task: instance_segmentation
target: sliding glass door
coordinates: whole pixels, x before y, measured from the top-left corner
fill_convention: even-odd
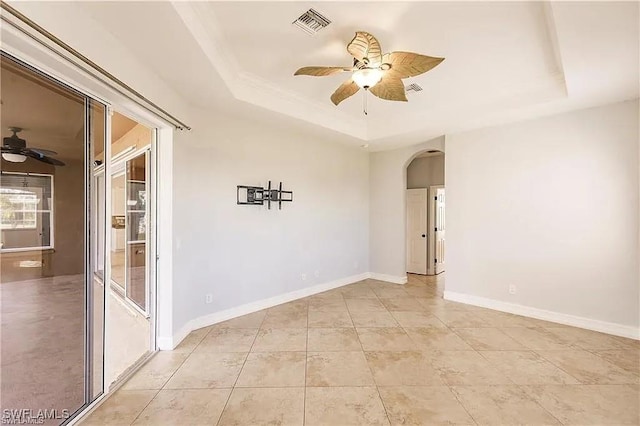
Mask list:
[[[109,107],[2,52],[1,92],[2,150],[0,173],[0,215],[1,223],[0,260],[0,403],[1,423],[58,425],[68,422],[101,395],[118,384],[155,349],[154,321],[155,309],[155,130],[113,111]]]
[[[98,158],[104,151],[107,116],[104,105],[2,52],[2,74],[1,84],[2,100],[1,118],[3,136],[0,184],[1,243],[0,247],[1,363],[1,394],[2,423],[58,425],[67,421],[104,391],[104,316],[105,290],[96,272],[104,271],[104,229],[97,225],[106,212],[106,204],[99,199],[105,190],[105,182],[92,179],[99,164]]]

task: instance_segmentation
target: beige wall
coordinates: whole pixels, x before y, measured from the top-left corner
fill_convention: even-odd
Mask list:
[[[570,319],[607,332],[638,336],[640,321],[638,260],[639,196],[639,106],[637,100],[452,135],[446,140],[447,192],[447,277],[445,296],[483,301],[499,308],[520,306],[535,314],[565,321]],[[509,285],[516,285],[516,294],[510,294]]]
[[[122,152],[130,147],[141,148],[151,143],[152,130],[144,125],[138,124],[129,130],[120,138],[112,142],[111,151],[111,155],[112,157]],[[104,156],[104,152],[100,152],[95,155],[96,160],[103,161]]]
[[[444,168],[445,166],[444,155],[436,155],[438,156],[422,157],[415,158],[407,168],[407,189],[424,188],[435,185],[444,185],[445,172]]]

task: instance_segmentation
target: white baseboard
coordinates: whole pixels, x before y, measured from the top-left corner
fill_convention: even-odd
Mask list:
[[[157,343],[160,350],[173,350],[191,331],[235,318],[241,316],[295,300],[340,287],[370,278],[372,274],[368,273],[351,276],[291,292],[277,296],[246,304],[233,308],[195,318],[190,321],[171,337],[157,337]]]
[[[407,276],[396,276],[384,274],[376,273],[372,272],[371,274],[370,272],[370,278],[382,281],[384,281],[397,284],[406,284],[407,282]]]
[[[600,332],[633,339],[640,340],[640,328],[581,317],[568,314],[560,313],[522,305],[460,293],[444,290],[444,299],[447,300],[495,310],[538,319]]]

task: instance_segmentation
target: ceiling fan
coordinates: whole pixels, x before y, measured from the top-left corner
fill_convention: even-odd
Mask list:
[[[23,129],[15,126],[8,129],[13,132],[12,136],[3,138],[2,150],[2,158],[9,162],[20,163],[26,161],[27,157],[33,158],[39,161],[54,165],[55,166],[64,166],[65,163],[57,159],[49,157],[58,154],[54,151],[38,148],[27,148],[26,144],[26,140],[19,138],[17,134]]]
[[[344,72],[352,72],[351,78],[342,84],[331,96],[331,101],[336,105],[358,92],[361,88],[382,99],[394,101],[407,101],[404,84],[401,79],[419,75],[430,70],[442,62],[445,58],[432,57],[410,52],[394,52],[383,54],[378,40],[370,33],[358,31],[353,39],[347,46],[347,50],[354,58],[352,67],[337,67],[309,66],[298,69],[293,75],[326,76]]]

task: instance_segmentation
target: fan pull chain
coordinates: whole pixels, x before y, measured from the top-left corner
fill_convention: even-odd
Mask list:
[[[364,93],[363,91],[363,111],[365,116],[368,115],[367,106],[367,94],[368,90],[365,89]]]

